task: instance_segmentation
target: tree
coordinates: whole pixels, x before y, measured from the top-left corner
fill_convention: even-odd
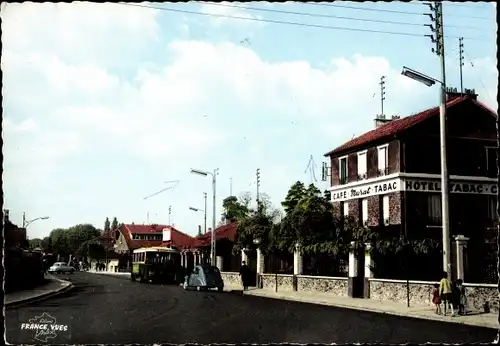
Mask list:
[[[43,249],[43,240],[39,238],[32,238],[34,239],[29,239],[29,249],[32,250],[36,249],[37,248]]]
[[[281,203],[283,207],[286,214],[288,214],[292,213],[298,203],[305,195],[305,191],[306,191],[305,187],[303,183],[299,181],[296,182],[296,183],[291,186],[284,201]]]
[[[82,243],[92,239],[97,239],[101,236],[101,232],[92,225],[90,224],[79,224],[81,225],[76,225],[67,229],[55,229],[50,233],[48,241],[52,248],[52,253],[65,256],[75,253]]]
[[[111,224],[111,230],[116,230],[119,226],[119,225],[118,221],[116,217],[114,217]]]
[[[110,226],[110,221],[108,217],[106,217],[104,225],[104,230],[102,231],[107,234],[110,230],[111,224]]]
[[[229,220],[232,222],[240,220],[248,216],[250,211],[248,207],[244,205],[239,202],[237,197],[233,196],[229,196],[223,200],[222,206],[223,210],[222,216],[223,220]]]

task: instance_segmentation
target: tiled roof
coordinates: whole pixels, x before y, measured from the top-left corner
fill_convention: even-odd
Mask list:
[[[192,247],[196,239],[170,226],[160,225],[139,225],[123,224],[118,230],[124,237],[127,243],[128,249],[135,249],[143,247],[159,246],[172,245],[181,248]],[[154,234],[163,234],[163,229],[167,228],[171,230],[171,241],[163,241],[163,239],[157,240],[144,240],[132,239],[132,234],[139,234],[143,235]]]
[[[403,119],[394,120],[386,124],[368,132],[347,142],[333,150],[325,154],[324,156],[329,156],[357,148],[362,146],[385,138],[389,138],[406,130],[430,118],[439,114],[439,106],[426,110],[417,114],[402,118]],[[496,117],[496,113],[482,103],[468,96],[464,96],[462,97],[458,97],[446,103],[446,108],[449,108],[462,102],[465,100],[469,100],[487,111]]]
[[[232,223],[226,224],[216,228],[215,232],[215,236],[216,240],[218,240],[226,238],[233,242],[236,240],[237,229],[238,223],[233,221]],[[196,238],[195,246],[199,247],[202,246],[206,246],[210,245],[211,231],[206,233]]]
[[[165,225],[136,225],[126,224],[124,225],[123,225],[130,233],[135,234],[145,234],[162,233],[163,229],[169,227]]]

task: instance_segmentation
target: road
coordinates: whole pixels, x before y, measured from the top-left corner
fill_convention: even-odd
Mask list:
[[[496,336],[495,330],[448,323],[406,318],[381,314],[294,302],[277,300],[231,293],[184,291],[181,287],[140,284],[131,282],[124,278],[86,273],[77,273],[68,277],[76,287],[67,293],[47,300],[16,308],[6,309],[7,342],[15,344],[34,344],[35,330],[21,330],[21,324],[45,313],[53,317],[57,324],[68,325],[68,330],[55,333],[48,343],[92,344],[171,343],[293,343],[408,343],[454,343],[491,342]]]

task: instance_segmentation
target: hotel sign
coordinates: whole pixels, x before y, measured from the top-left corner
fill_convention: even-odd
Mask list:
[[[462,182],[461,182],[449,182],[449,189],[450,193],[482,194],[489,195],[496,195],[498,189],[497,184],[491,183]],[[405,181],[405,191],[432,192],[441,192],[441,183],[438,181],[420,180],[416,180],[410,179]]]
[[[370,183],[362,186],[358,186],[348,187],[331,192],[331,198],[332,202],[338,202],[346,200],[360,198],[364,198],[377,195],[386,194],[394,192],[400,191],[401,187],[401,178],[395,178],[390,180]]]

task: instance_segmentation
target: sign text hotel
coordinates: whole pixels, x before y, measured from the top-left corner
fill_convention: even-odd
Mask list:
[[[463,182],[449,182],[449,191],[452,193],[481,194],[496,195],[497,193],[497,184],[487,183]],[[432,192],[441,192],[441,183],[437,181],[415,180],[405,180],[405,191]]]
[[[347,200],[387,194],[400,191],[417,192],[440,192],[441,190],[439,181],[394,178],[389,180],[371,183],[350,187],[340,188],[331,192],[331,198],[332,202],[338,202]],[[493,183],[463,182],[450,182],[450,193],[480,194],[481,195],[497,195],[497,185]]]

